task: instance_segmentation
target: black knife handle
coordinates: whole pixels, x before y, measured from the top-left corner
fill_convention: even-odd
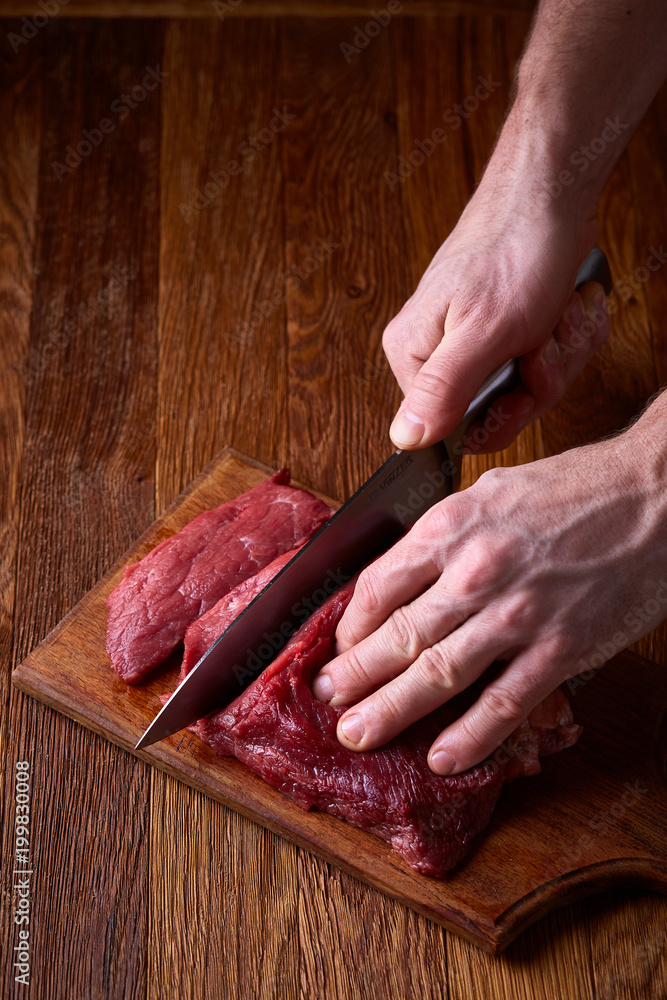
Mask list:
[[[460,482],[460,457],[462,453],[462,442],[470,426],[484,415],[498,398],[517,389],[521,383],[517,359],[512,359],[499,367],[485,380],[467,410],[459,425],[445,440],[446,445],[455,469],[454,488],[457,489]],[[594,247],[580,266],[575,279],[575,291],[590,282],[599,282],[608,296],[612,292],[612,281],[609,263],[603,251]]]

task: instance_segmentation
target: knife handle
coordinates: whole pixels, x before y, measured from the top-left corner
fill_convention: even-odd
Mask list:
[[[521,383],[517,359],[512,359],[499,367],[484,381],[457,428],[445,440],[454,473],[454,489],[458,489],[460,482],[460,456],[462,452],[462,443],[470,425],[483,416],[498,398],[515,390]],[[595,247],[585,259],[578,270],[575,281],[575,291],[590,282],[599,282],[608,296],[612,291],[612,281],[609,263],[603,251]]]

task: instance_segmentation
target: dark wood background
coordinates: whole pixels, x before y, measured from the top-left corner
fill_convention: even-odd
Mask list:
[[[221,21],[205,4],[94,4],[74,0],[14,52],[10,39],[39,8],[22,2],[2,3],[0,27],[0,274],[2,361],[0,368],[0,608],[3,864],[2,918],[3,996],[36,998],[383,997],[638,998],[667,997],[666,900],[649,892],[617,891],[570,906],[530,930],[498,959],[490,957],[398,904],[164,775],[9,687],[12,670],[214,455],[227,443],[274,466],[289,464],[296,477],[342,500],[391,452],[387,429],[400,396],[381,354],[381,335],[463,209],[489,154],[530,18],[527,3],[420,3],[416,0],[348,64],[340,49],[369,18],[361,3],[319,5],[315,18],[284,17],[289,5],[247,2]],[[559,406],[502,455],[468,460],[466,484],[492,464],[523,462],[582,443],[621,426],[667,378],[665,271],[637,272],[666,236],[667,93],[661,92],[620,162],[602,199],[600,239],[617,282],[613,337]],[[26,988],[13,983],[13,780],[15,760],[29,760],[32,774],[32,984]],[[502,84],[395,192],[383,176],[442,120],[443,112],[473,92],[479,73]],[[275,107],[297,116],[188,223],[179,208],[233,157],[240,142],[268,125]],[[107,116],[115,129],[60,180],[52,165]],[[158,64],[168,75],[123,121],[109,107]],[[643,654],[667,663],[667,630],[664,626],[635,646]],[[320,238],[330,241],[331,255],[300,281],[290,276],[309,259]],[[260,322],[247,325],[257,304],[272,298]]]

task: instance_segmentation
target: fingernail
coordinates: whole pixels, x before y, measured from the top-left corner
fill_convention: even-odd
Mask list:
[[[319,701],[327,702],[334,696],[334,689],[333,684],[330,678],[327,674],[319,674],[315,679],[313,683],[312,690],[314,695]]]
[[[346,738],[353,743],[359,743],[364,733],[364,726],[362,718],[358,714],[353,714],[345,717],[340,723],[340,728]]]
[[[429,765],[432,771],[442,776],[448,775],[452,770],[454,766],[454,759],[449,753],[443,750],[436,750],[429,758]]]
[[[390,436],[393,442],[399,447],[411,447],[418,444],[422,439],[425,432],[425,428],[421,419],[407,410],[399,410],[395,417],[390,429]]]
[[[549,364],[554,364],[562,362],[562,356],[557,342],[554,337],[550,337],[542,353],[543,360]]]

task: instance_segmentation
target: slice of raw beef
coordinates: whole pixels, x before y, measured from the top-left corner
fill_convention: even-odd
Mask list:
[[[192,729],[221,754],[234,755],[264,779],[307,809],[314,806],[367,830],[389,842],[414,870],[442,878],[467,854],[472,840],[488,823],[504,782],[524,774],[534,774],[540,770],[539,758],[574,744],[581,729],[573,723],[569,702],[559,690],[544,700],[490,760],[456,777],[437,777],[427,765],[427,751],[433,739],[455,715],[452,706],[445,706],[379,749],[358,753],[346,749],[336,739],[336,724],[344,709],[336,709],[314,699],[310,687],[315,674],[332,658],[335,628],[351,596],[353,583],[336,592],[303,626],[269,667],[230,706],[196,723]]]
[[[179,677],[179,684],[214,642],[296,553],[297,549],[293,549],[273,560],[270,564],[253,576],[242,582],[220,600],[205,614],[189,626],[186,632],[184,642],[184,654]]]
[[[199,515],[178,533],[162,542],[139,562],[126,568],[123,579],[108,597],[107,649],[114,670],[128,683],[137,683],[167,657],[183,638],[188,625],[208,611],[218,600],[243,581],[256,574],[278,556],[302,545],[333,513],[326,504],[306,491],[289,486],[289,470],[283,469],[234,500]]]

